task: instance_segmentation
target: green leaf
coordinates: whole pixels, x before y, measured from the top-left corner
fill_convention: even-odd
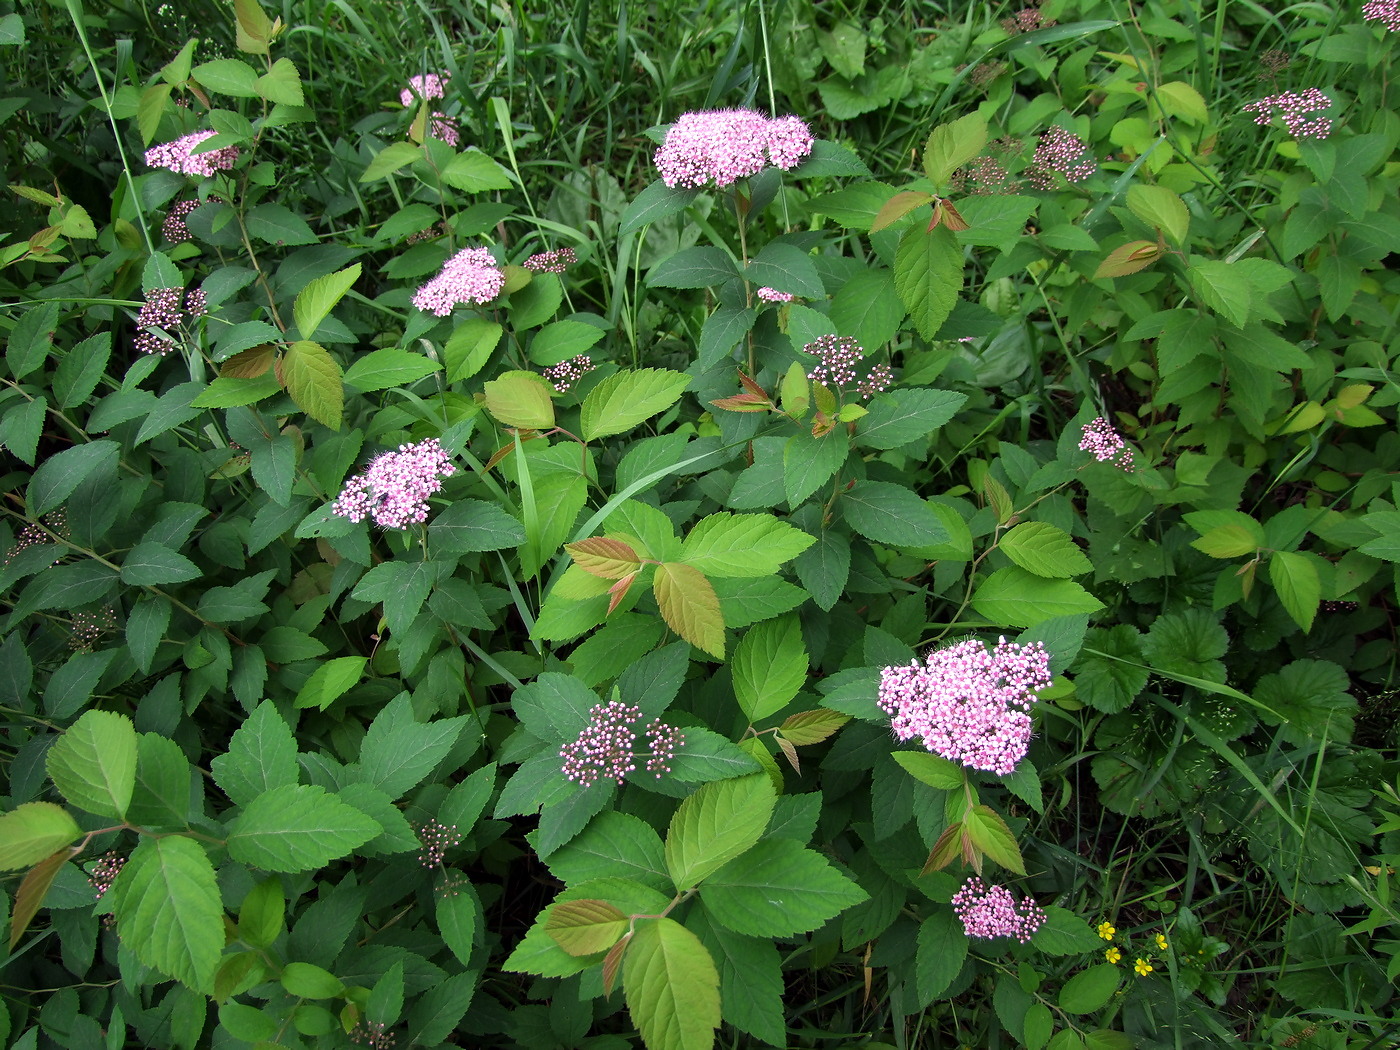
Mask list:
[[[580,418],[581,434],[585,441],[626,432],[649,418],[668,409],[678,401],[691,380],[690,376],[666,369],[647,368],[635,371],[621,370],[606,378],[590,391],[583,404]]]
[[[1191,546],[1212,558],[1223,559],[1232,558],[1256,552],[1261,542],[1250,529],[1240,524],[1226,524],[1210,528],[1196,540],[1192,542]]]
[[[980,615],[993,622],[1021,627],[1031,627],[1051,617],[1093,613],[1104,606],[1081,586],[1068,580],[1048,580],[1034,575],[1018,567],[1005,567],[994,572],[977,586],[970,603]]]
[[[134,790],[137,761],[137,737],[133,723],[126,716],[107,711],[91,710],[83,714],[48,751],[46,759],[47,770],[56,787],[71,804],[99,816],[123,821]]]
[[[1164,232],[1168,238],[1178,245],[1184,245],[1187,237],[1190,216],[1185,204],[1177,193],[1167,187],[1135,183],[1129,187],[1126,198],[1130,211],[1145,223]]]
[[[940,518],[917,494],[898,484],[866,480],[858,482],[841,496],[839,503],[846,521],[854,531],[875,542],[897,547],[925,546],[947,542],[950,538]]]
[[[696,936],[674,920],[666,917],[639,922],[627,948],[623,965],[624,992],[629,1012],[649,1050],[711,1050],[721,1018],[718,974],[712,958]]]
[[[628,917],[614,906],[602,900],[581,899],[558,904],[553,907],[545,924],[546,931],[565,951],[574,956],[584,956],[605,952],[623,936],[629,925]]]
[[[297,295],[294,306],[294,319],[302,340],[310,340],[321,323],[334,307],[352,287],[361,274],[361,264],[357,262],[348,268],[312,279]]]
[[[745,272],[751,284],[770,287],[810,300],[825,299],[825,291],[812,256],[793,245],[780,242],[767,244],[750,262]]]
[[[469,965],[475,947],[480,921],[480,904],[474,889],[464,876],[444,873],[435,894],[436,903],[435,916],[438,928],[444,942],[462,965]]]
[[[120,446],[114,441],[105,439],[71,447],[45,458],[32,475],[26,494],[27,508],[31,516],[37,517],[47,513],[63,503],[83,481],[93,476],[110,474],[115,471]]]
[[[474,970],[452,975],[433,985],[413,1003],[409,1010],[407,1020],[407,1038],[410,1045],[437,1046],[448,1040],[456,1030],[471,1004],[479,974]]]
[[[285,246],[316,244],[318,239],[305,220],[283,204],[264,203],[256,207],[248,214],[247,223],[249,234],[272,245]]]
[[[428,528],[428,549],[438,554],[459,554],[511,549],[525,542],[526,536],[524,528],[518,520],[500,508],[497,504],[479,500],[464,499],[455,501],[433,519]]]
[[[1188,83],[1181,81],[1174,81],[1158,85],[1156,89],[1157,100],[1167,115],[1179,117],[1192,124],[1206,124],[1210,119],[1206,101],[1198,91]],[[1131,209],[1131,191],[1128,198]]]
[[[377,154],[358,179],[359,183],[368,183],[384,178],[424,155],[424,148],[411,142],[402,141],[392,143]]]
[[[676,889],[684,891],[698,884],[727,863],[746,852],[760,840],[777,802],[773,786],[766,774],[758,773],[706,784],[682,801],[669,825],[665,842],[665,863]]]
[[[298,780],[297,747],[291,731],[271,701],[263,701],[243,722],[230,739],[227,753],[213,758],[210,768],[215,782],[236,805],[246,806],[267,792],[296,784]]]
[[[529,346],[529,358],[532,363],[541,366],[552,366],[573,358],[588,351],[606,335],[604,329],[592,324],[571,320],[563,320],[547,325],[536,333]]]
[[[1196,606],[1158,616],[1140,645],[1147,665],[1160,673],[1185,675],[1219,683],[1226,682],[1226,671],[1221,659],[1229,649],[1229,635],[1219,621],[1218,615],[1207,609]]]
[[[1054,1026],[1053,1017],[1048,1006],[1041,1002],[1034,1002],[1027,1009],[1023,1023],[1024,1040],[1028,1050],[1041,1050],[1048,1042]]]
[[[280,979],[285,990],[292,995],[305,999],[328,999],[338,997],[345,991],[345,984],[332,973],[318,966],[302,962],[289,962],[283,968]]]
[[[6,411],[0,422],[0,444],[30,467],[35,464],[38,443],[47,414],[48,403],[42,395],[36,397]]]
[[[137,743],[138,753],[135,788],[125,816],[130,823],[150,827],[169,826],[184,827],[191,818],[191,766],[177,743],[165,736],[147,732],[139,734]]]
[[[421,782],[448,753],[456,742],[465,724],[464,717],[440,719],[425,724],[414,721],[406,692],[382,709],[371,724],[361,745],[359,772],[363,781],[383,791],[392,799],[397,799]]]
[[[535,680],[516,689],[511,700],[512,710],[526,730],[536,737],[554,746],[576,739],[592,719],[591,710],[600,702],[597,695],[574,676],[551,671],[539,674]]]
[[[964,819],[964,829],[975,846],[1002,867],[1022,875],[1026,873],[1019,848],[1013,835],[1000,815],[986,805],[978,805],[969,810]]]
[[[916,224],[902,236],[896,252],[894,272],[896,289],[921,335],[932,340],[957,303],[963,280],[963,250],[945,224],[927,233]]]
[[[915,967],[915,986],[919,1004],[927,1005],[943,995],[960,973],[968,953],[969,940],[956,913],[949,906],[938,909],[921,923],[918,931]]]
[[[268,607],[261,599],[265,597],[276,570],[270,569],[245,578],[230,586],[207,588],[201,595],[197,609],[200,617],[214,623],[235,623],[268,611]]]
[[[925,145],[923,164],[925,173],[935,187],[945,184],[957,169],[980,154],[987,141],[988,127],[985,120],[974,113],[934,128]]]
[[[5,355],[15,379],[21,379],[42,366],[50,353],[59,318],[59,305],[57,301],[50,301],[25,310],[14,323],[7,340]]]
[[[913,777],[923,783],[940,790],[961,790],[965,785],[966,778],[961,766],[949,760],[928,752],[896,751],[890,756]]]
[[[383,603],[384,615],[391,631],[397,634],[407,631],[427,600],[438,577],[438,563],[425,561],[385,561],[377,565],[362,577],[352,593],[352,597],[360,600]]]
[[[1061,1009],[1068,1013],[1079,1014],[1094,1013],[1107,1005],[1119,987],[1121,977],[1118,967],[1110,963],[1101,963],[1072,976],[1061,988],[1058,1001]]]
[[[709,576],[721,578],[744,577],[763,577],[775,575],[781,565],[795,557],[814,543],[815,539],[786,522],[765,514],[736,514],[721,512],[706,516],[691,529],[683,544],[681,559]]]
[[[380,834],[382,828],[376,821],[317,786],[290,784],[267,791],[248,803],[229,826],[227,845],[230,856],[241,863],[273,872],[296,873],[315,870],[338,858],[343,857]]]
[[[1243,327],[1249,318],[1251,308],[1252,294],[1250,281],[1233,264],[1220,260],[1204,260],[1193,258],[1187,272],[1189,283],[1201,302],[1239,327]]]
[[[1268,566],[1270,580],[1286,611],[1306,634],[1310,631],[1320,605],[1321,595],[1321,584],[1316,566],[1311,558],[1302,553],[1282,551],[1276,551],[1269,557]]]
[[[661,839],[649,824],[637,817],[607,809],[593,818],[584,830],[566,845],[550,855],[547,863],[553,874],[568,886],[598,878],[613,877],[635,880],[657,890],[664,890],[669,884]]]
[[[553,387],[541,376],[535,373],[517,370],[504,372],[498,379],[485,383],[484,389],[486,410],[499,422],[509,427],[524,429],[547,429],[554,425]]]
[[[344,392],[340,367],[325,348],[317,343],[304,339],[293,342],[283,354],[280,363],[281,372],[287,391],[297,406],[317,421],[334,430],[339,430],[342,422]]]
[[[754,772],[760,766],[753,757],[725,737],[701,727],[689,726],[684,729],[684,740],[670,763],[669,778],[680,783],[713,782]]]
[[[617,236],[623,237],[668,216],[680,213],[696,198],[699,190],[667,187],[664,182],[658,180],[648,186],[629,203],[621,216]]]
[[[139,445],[150,439],[191,420],[200,414],[200,407],[192,403],[207,389],[199,382],[188,382],[172,387],[164,392],[142,422],[133,444]]]
[[[667,624],[682,638],[718,659],[723,659],[725,646],[724,625],[718,598],[710,582],[703,573],[690,564],[667,562],[657,565],[652,587],[661,613]]]
[[[138,545],[128,552],[123,560],[120,577],[123,583],[134,586],[146,586],[182,582],[198,578],[203,575],[200,569],[188,558],[157,542],[146,542]]]
[[[866,892],[830,865],[824,857],[788,838],[771,838],[760,841],[713,873],[703,883],[700,895],[709,914],[734,931],[760,937],[787,937],[815,929],[847,908],[869,898]]]
[[[790,506],[796,507],[829,481],[846,462],[849,452],[849,439],[844,428],[837,427],[821,437],[814,437],[809,429],[804,428],[786,442],[783,453],[783,476],[785,493]]]
[[[648,287],[660,288],[695,289],[708,287],[736,279],[738,275],[733,259],[719,247],[701,246],[684,249],[662,261],[652,268],[647,278]]]
[[[214,974],[225,942],[223,906],[212,863],[201,845],[182,834],[142,838],[108,892],[122,945],[134,952],[139,961],[205,994],[211,993]]]
[[[777,947],[771,941],[740,935],[710,921],[703,911],[692,911],[687,917],[688,928],[697,934],[717,964],[720,975],[723,1019],[769,1045],[782,1047],[787,1041],[783,995],[784,987],[781,961]]]
[[[327,661],[318,666],[299,691],[294,704],[297,709],[315,707],[323,711],[332,703],[347,692],[361,680],[368,658],[361,656],[346,656]]]
[[[1027,521],[1013,527],[1000,541],[997,547],[1017,565],[1040,577],[1053,578],[1067,578],[1091,571],[1094,566],[1066,532],[1045,522]]]
[[[47,802],[28,802],[0,816],[0,870],[8,871],[29,868],[77,840],[83,834],[70,814],[63,807]]]
[[[258,95],[271,102],[291,106],[303,106],[305,102],[299,73],[294,63],[287,58],[283,57],[276,60],[268,72],[257,79],[255,85]],[[302,332],[304,337],[309,338],[311,333],[303,327]]]
[[[926,439],[952,418],[967,399],[967,395],[943,390],[916,388],[889,391],[876,396],[869,404],[867,414],[857,422],[855,440],[859,444],[878,449],[896,449],[917,440]]]
[[[0,46],[19,46],[25,42],[25,24],[18,13],[9,13],[0,18]]]
[[[213,60],[194,67],[191,74],[198,83],[210,91],[235,97],[257,97],[258,74],[254,68],[241,60],[229,58]]]
[[[456,325],[452,334],[443,346],[443,358],[447,368],[447,382],[455,382],[473,377],[485,366],[499,343],[504,330],[500,324],[480,318],[471,318]]]
[[[1031,944],[1038,950],[1050,956],[1062,956],[1080,954],[1094,951],[1102,946],[1102,941],[1085,920],[1075,912],[1061,907],[1052,905],[1046,908],[1046,919],[1032,937]]]
[[[799,623],[795,616],[786,616],[779,619],[765,621],[749,629],[734,650],[731,666],[736,699],[751,724],[755,723],[782,709],[805,684],[808,668],[808,657]]]
[[[498,190],[510,190],[515,186],[509,172],[494,160],[479,150],[472,148],[456,155],[441,172],[443,181],[457,189],[470,193],[477,193]]]

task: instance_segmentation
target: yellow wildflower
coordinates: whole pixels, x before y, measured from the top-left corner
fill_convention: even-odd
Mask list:
[[[1159,933],[1155,935],[1155,942],[1158,950],[1165,951],[1168,947],[1168,940],[1163,934]]]
[[[1135,960],[1134,969],[1139,976],[1145,976],[1155,969],[1147,959],[1139,957]]]
[[[1120,950],[1116,947],[1110,947],[1104,951],[1105,958],[1109,963],[1116,964],[1121,960],[1122,956]]]
[[[1103,939],[1111,941],[1116,934],[1116,929],[1109,921],[1104,921],[1099,924],[1097,928],[1098,935]]]

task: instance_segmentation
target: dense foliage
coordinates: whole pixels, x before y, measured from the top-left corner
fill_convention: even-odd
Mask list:
[[[604,25],[588,5],[143,2],[0,4],[5,227],[0,233],[0,443],[4,450],[0,643],[5,931],[0,1045],[17,1047],[648,1046],[1167,1048],[1228,1045],[1356,1050],[1394,1046],[1400,917],[1392,892],[1400,840],[1396,670],[1400,545],[1400,307],[1396,0],[1336,6],[1053,0],[1022,8],[763,0],[670,7],[622,0]]]

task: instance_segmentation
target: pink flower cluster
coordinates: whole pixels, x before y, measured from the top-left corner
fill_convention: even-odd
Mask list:
[[[796,296],[787,292],[783,292],[768,286],[764,286],[757,289],[756,294],[759,299],[769,302],[782,303],[791,302],[795,300]]]
[[[562,273],[569,266],[578,261],[574,248],[566,247],[532,255],[524,261],[523,267],[528,270],[539,273]]]
[[[1061,126],[1053,126],[1044,133],[1034,152],[1031,165],[1026,169],[1026,173],[1035,189],[1051,189],[1055,187],[1054,174],[1059,173],[1071,183],[1081,182],[1092,176],[1097,171],[1097,162],[1084,142],[1071,132]]]
[[[420,287],[412,298],[413,306],[441,317],[449,315],[457,303],[480,305],[491,301],[499,295],[505,284],[505,278],[488,249],[483,247],[463,249],[447,261],[439,274]]]
[[[1105,417],[1098,417],[1083,427],[1081,440],[1078,447],[1082,451],[1090,452],[1099,462],[1108,462],[1125,470],[1132,470],[1133,454],[1124,441]]]
[[[429,507],[428,498],[443,488],[441,480],[455,475],[456,469],[435,437],[415,444],[403,444],[395,451],[383,453],[375,458],[364,473],[350,479],[332,507],[332,513],[357,523],[369,515],[382,528],[400,528],[425,521]]]
[[[1002,20],[1001,25],[1008,34],[1013,36],[1043,28],[1051,27],[1057,24],[1055,20],[1045,18],[1040,11],[1033,7],[1028,7],[1017,11],[1013,16]]]
[[[427,101],[444,98],[446,86],[450,81],[450,75],[445,72],[410,76],[409,86],[400,92],[400,102],[406,108],[413,105],[416,99]]]
[[[126,859],[114,851],[109,851],[101,856],[92,866],[88,873],[89,881],[95,891],[97,900],[101,899],[109,889],[125,865]]]
[[[429,123],[429,135],[455,148],[460,144],[460,132],[457,123],[443,113],[434,112]]]
[[[1389,32],[1400,32],[1400,0],[1370,0],[1362,7],[1362,16],[1366,21],[1381,22]]]
[[[215,130],[193,132],[174,141],[155,146],[145,152],[145,161],[149,166],[166,168],[176,173],[191,176],[210,176],[217,171],[231,168],[240,154],[237,146],[228,146],[198,154],[192,151],[201,143],[215,135]]]
[[[145,354],[165,354],[175,348],[171,338],[156,334],[152,329],[166,330],[179,327],[187,318],[192,320],[204,315],[207,309],[205,293],[198,289],[187,292],[180,288],[161,288],[148,291],[145,301],[136,318],[139,331],[133,341],[136,348]]]
[[[795,116],[770,119],[750,109],[727,109],[685,113],[671,126],[654,159],[663,181],[669,187],[700,188],[710,186],[726,188],[738,180],[756,175],[771,165],[790,171],[812,151],[813,138],[806,124]]]
[[[590,355],[579,355],[574,358],[544,369],[542,374],[554,387],[558,393],[565,393],[585,374],[594,369]]]
[[[925,662],[884,668],[878,691],[878,705],[892,716],[892,730],[900,741],[917,738],[931,752],[971,768],[1008,776],[1025,756],[1033,733],[1030,712],[1038,691],[1050,686],[1049,654],[1041,643],[1020,644],[1000,639],[993,650],[974,638],[928,654]]]
[[[1325,139],[1333,128],[1331,118],[1309,116],[1314,113],[1330,108],[1332,100],[1318,89],[1310,88],[1302,92],[1283,92],[1265,97],[1242,106],[1243,111],[1255,113],[1255,124],[1268,127],[1275,115],[1281,116],[1290,133],[1297,139]]]
[[[856,380],[856,365],[863,360],[864,350],[854,338],[825,335],[803,346],[803,352],[818,357],[818,363],[808,375],[810,380],[834,387],[848,384]],[[894,379],[888,365],[875,365],[857,385],[858,397],[867,399],[888,388]]]
[[[987,939],[1007,936],[1026,944],[1046,920],[1046,913],[1039,905],[1029,899],[1017,902],[1005,886],[987,886],[980,878],[972,877],[967,880],[950,902],[963,925],[966,936]]]
[[[634,725],[643,715],[639,708],[614,700],[590,709],[590,720],[576,740],[564,745],[559,753],[565,778],[586,787],[605,777],[620,782],[636,768],[635,759],[646,757],[645,769],[659,777],[670,770],[669,763],[684,740],[683,734],[674,727],[654,719],[644,730],[650,750],[641,754],[632,753],[638,736]]]

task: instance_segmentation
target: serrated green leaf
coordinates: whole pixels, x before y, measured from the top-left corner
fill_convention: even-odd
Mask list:
[[[927,232],[917,224],[904,233],[896,251],[894,272],[896,289],[920,334],[932,340],[955,306],[963,280],[963,249],[945,224]]]
[[[393,142],[379,152],[366,168],[359,178],[359,183],[368,183],[384,178],[424,155],[424,148],[411,142]]]
[[[705,784],[681,803],[669,825],[665,842],[665,862],[673,883],[680,890],[689,889],[752,847],[762,837],[776,802],[776,792],[766,774],[759,773]]]
[[[690,564],[667,562],[656,566],[653,583],[653,590],[662,615],[668,625],[682,638],[718,659],[723,659],[725,646],[724,625],[718,598],[710,582],[703,573]]]
[[[681,556],[684,561],[707,575],[720,578],[743,577],[763,577],[775,575],[781,565],[795,557],[814,543],[813,537],[770,515],[719,513],[709,515],[696,524],[685,538]]]
[[[1006,567],[997,570],[979,584],[974,592],[971,603],[978,613],[993,622],[1021,627],[1031,627],[1051,617],[1090,614],[1104,606],[1081,586],[1068,580],[1051,580],[1036,576],[1018,567]]]
[[[606,877],[633,879],[660,891],[669,886],[662,841],[649,824],[630,814],[607,810],[594,817],[583,831],[564,846],[550,855],[548,864],[555,877],[570,885]]]
[[[271,790],[297,784],[298,779],[297,746],[291,731],[271,701],[262,701],[243,722],[230,739],[227,752],[213,759],[210,768],[215,782],[236,805],[245,806]]]
[[[302,106],[305,102],[299,73],[294,63],[283,56],[275,61],[269,71],[256,79],[255,86],[258,95],[271,102],[291,106]],[[309,338],[311,333],[303,328],[303,336]]]
[[[31,476],[26,494],[27,509],[32,516],[37,517],[47,513],[63,503],[84,480],[95,475],[115,472],[119,448],[117,442],[104,439],[68,448],[45,458]]]
[[[469,965],[475,948],[480,922],[480,905],[475,891],[464,875],[457,873],[444,873],[434,894],[436,901],[435,916],[438,928],[444,942],[463,966]]]
[[[1101,963],[1072,976],[1061,988],[1058,1001],[1061,1009],[1068,1013],[1081,1014],[1093,1013],[1107,1005],[1119,987],[1121,976],[1119,968],[1112,963]]]
[[[465,718],[459,717],[420,723],[414,720],[406,692],[384,707],[371,723],[361,746],[359,768],[361,779],[396,799],[420,783],[449,752],[464,728]]]
[[[724,283],[739,277],[732,258],[720,248],[709,246],[698,246],[684,249],[662,261],[652,268],[647,278],[647,286],[661,288],[694,289],[703,288]]]
[[[911,751],[896,751],[890,756],[912,776],[917,780],[932,787],[942,790],[954,790],[963,788],[965,784],[965,776],[962,766],[932,753]]]
[[[1000,541],[997,547],[1017,565],[1040,577],[1063,579],[1091,571],[1094,566],[1066,532],[1045,522],[1027,521],[1014,526]]]
[[[691,376],[665,369],[647,368],[635,371],[622,370],[605,379],[590,391],[583,404],[580,418],[581,434],[585,441],[625,432],[674,405],[691,381]]]
[[[121,942],[145,964],[207,995],[212,989],[213,977],[225,942],[223,908],[214,869],[203,847],[192,839],[179,835],[142,838],[108,892]]]
[[[60,806],[47,802],[28,802],[0,816],[0,870],[8,871],[31,867],[78,839],[83,834],[70,814]]]
[[[315,707],[323,711],[332,703],[359,682],[368,658],[361,656],[349,656],[329,660],[318,666],[299,691],[294,704],[297,709]]]
[[[340,366],[323,346],[303,338],[292,343],[283,354],[280,363],[281,374],[288,393],[300,408],[318,422],[334,430],[339,430],[342,422],[344,392]]]
[[[866,480],[858,482],[841,496],[839,504],[846,521],[854,531],[875,542],[897,547],[918,547],[948,542],[950,538],[938,515],[912,491],[898,484]]]
[[[585,353],[606,336],[606,332],[595,325],[573,320],[562,320],[547,325],[536,333],[529,346],[529,358],[532,363],[543,367],[552,366]]]
[[[134,791],[137,761],[137,737],[133,723],[125,716],[109,711],[91,710],[84,713],[48,751],[46,759],[47,770],[55,785],[70,803],[93,814],[118,820],[124,819]]]
[[[1026,874],[1020,851],[1014,836],[1001,816],[988,806],[978,805],[969,810],[964,819],[964,828],[973,845],[1002,867],[1022,875]]]
[[[441,177],[448,185],[468,193],[477,193],[498,190],[510,190],[515,186],[510,173],[493,159],[477,149],[472,148],[458,154],[443,168]]]
[[[210,91],[235,97],[257,98],[258,74],[254,68],[241,60],[229,58],[210,61],[194,67],[191,73],[193,79]]]
[[[361,275],[361,264],[357,262],[348,268],[312,279],[298,294],[294,304],[294,319],[302,340],[310,340],[323,320],[351,288]]]
[[[936,187],[947,182],[955,170],[974,158],[981,152],[987,141],[988,127],[985,120],[974,113],[934,128],[926,142],[923,159],[924,172]]]
[[[1102,941],[1085,920],[1075,912],[1052,904],[1046,908],[1046,919],[1032,937],[1032,945],[1038,950],[1052,956],[1063,956],[1091,952],[1102,946]]]
[[[765,621],[749,629],[734,650],[731,666],[736,699],[751,724],[755,723],[782,709],[805,684],[808,668],[808,656],[796,616],[786,616],[779,619]]]
[[[640,921],[626,949],[623,966],[624,992],[629,1012],[647,1047],[653,1050],[711,1050],[721,1018],[718,973],[708,952],[695,935],[671,918]]]
[[[552,396],[553,387],[541,376],[535,373],[515,370],[506,372],[496,379],[485,384],[484,389],[486,410],[499,422],[509,427],[524,429],[546,429],[553,426],[555,417]]]
[[[950,907],[941,907],[919,925],[915,966],[915,985],[919,1004],[927,1005],[942,996],[960,973],[968,952],[969,942],[957,914]]]
[[[629,203],[620,218],[618,236],[623,237],[663,218],[683,211],[698,195],[698,190],[667,187],[663,181],[658,180],[648,186]]]
[[[318,238],[303,218],[284,205],[271,203],[257,205],[247,216],[248,233],[272,245],[281,246],[306,245],[318,243]]]
[[[120,577],[123,583],[134,586],[147,586],[183,582],[201,577],[203,572],[190,559],[157,542],[140,543],[126,554],[122,564]]]
[[[1130,211],[1149,226],[1162,230],[1173,243],[1181,246],[1185,243],[1189,226],[1189,212],[1179,195],[1168,187],[1135,183],[1129,187],[1126,197]]]
[[[1275,551],[1268,560],[1269,579],[1286,611],[1306,634],[1310,631],[1320,605],[1321,595],[1321,584],[1317,568],[1309,557],[1298,552]]]
[[[788,838],[764,839],[708,876],[699,893],[708,913],[734,931],[760,937],[787,937],[815,929],[842,911],[868,898],[867,893],[828,863],[824,857]]]
[[[574,956],[586,956],[606,951],[621,938],[628,928],[628,917],[614,906],[605,901],[582,899],[558,904],[553,907],[545,924],[546,931],[565,951]]]
[[[966,395],[942,390],[914,388],[889,391],[876,396],[869,404],[867,414],[857,422],[855,439],[858,444],[877,449],[895,449],[914,441],[927,438],[952,418],[967,399]]]
[[[817,300],[825,298],[825,291],[814,261],[810,255],[791,244],[777,242],[766,245],[750,262],[745,272],[751,284],[771,287],[808,300]]]
[[[849,452],[849,439],[844,428],[833,429],[821,437],[814,437],[809,429],[804,428],[786,442],[783,453],[783,477],[785,494],[790,506],[795,508],[828,482],[846,462]]]
[[[481,318],[471,318],[458,324],[443,348],[443,358],[447,368],[447,382],[454,382],[471,378],[479,373],[489,360],[499,343],[504,330],[500,324]]]
[[[230,857],[242,863],[269,871],[295,873],[318,869],[333,860],[346,855],[380,834],[381,828],[376,821],[317,786],[290,784],[266,791],[248,803],[230,825],[227,845]]]

